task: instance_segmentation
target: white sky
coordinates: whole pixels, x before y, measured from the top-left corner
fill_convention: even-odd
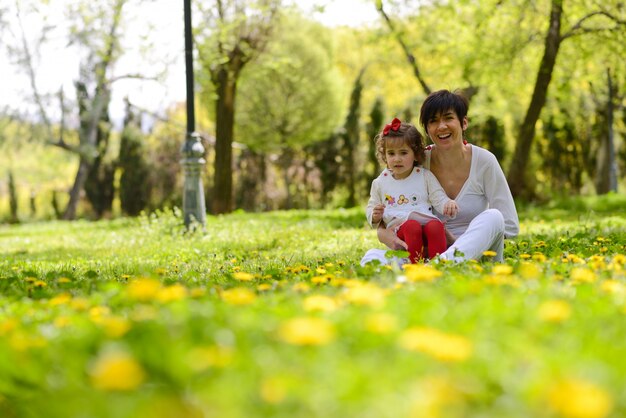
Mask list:
[[[114,86],[110,114],[114,121],[121,120],[124,110],[123,99],[128,96],[131,102],[143,108],[157,113],[167,108],[171,103],[185,100],[184,38],[183,23],[183,3],[179,0],[152,0],[149,14],[133,19],[128,28],[137,32],[135,36],[142,34],[142,21],[148,19],[159,28],[152,33],[158,38],[159,62],[171,62],[168,69],[168,77],[165,85],[150,81],[124,80],[116,82]],[[329,26],[349,25],[355,26],[373,22],[378,18],[373,0],[291,0],[304,10],[305,14],[314,18]],[[36,69],[38,88],[44,93],[56,93],[62,85],[67,95],[73,94],[72,82],[77,78],[79,60],[72,49],[60,44],[44,52]],[[8,105],[12,108],[25,109],[30,107],[32,92],[25,71],[8,58],[6,49],[0,43],[0,106]],[[156,68],[157,64],[147,64],[140,60],[139,53],[127,53],[120,60],[115,71],[117,75],[137,72],[144,73]],[[63,22],[63,13],[57,8],[58,15],[48,17],[50,22]],[[64,40],[63,26],[57,23],[58,39]],[[52,106],[50,113],[53,119],[58,119],[59,112],[54,110],[58,106]],[[37,21],[25,22],[25,28],[37,28]],[[32,30],[30,35],[37,36],[40,31]],[[8,18],[16,21],[16,16],[13,12]],[[315,6],[324,6],[322,14]]]

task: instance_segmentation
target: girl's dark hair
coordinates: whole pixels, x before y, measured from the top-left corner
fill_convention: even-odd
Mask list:
[[[413,165],[419,165],[423,163],[425,157],[424,154],[424,142],[422,136],[415,126],[409,123],[401,123],[400,128],[396,131],[391,130],[385,135],[382,130],[375,136],[376,148],[376,155],[379,161],[386,166],[387,162],[385,153],[387,144],[387,140],[397,140],[406,144],[411,148],[415,155],[416,160]]]
[[[451,92],[448,90],[440,90],[429,94],[422,105],[420,112],[420,124],[427,133],[427,126],[428,122],[439,114],[452,109],[461,122],[467,116],[469,105],[468,100],[459,91]]]

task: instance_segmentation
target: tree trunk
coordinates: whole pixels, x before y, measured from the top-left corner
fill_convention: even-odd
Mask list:
[[[217,81],[216,120],[215,166],[212,211],[215,214],[227,213],[232,210],[232,189],[233,185],[232,176],[232,147],[234,127],[236,84],[236,75],[232,74],[226,67],[219,70]]]
[[[356,192],[355,188],[356,180],[356,175],[355,150],[358,146],[360,130],[359,128],[360,108],[361,93],[363,88],[362,79],[366,67],[362,68],[355,81],[351,95],[349,112],[345,122],[345,127],[343,153],[345,158],[344,167],[345,171],[344,174],[348,191],[348,198],[346,204],[347,208],[356,206]]]
[[[547,94],[561,41],[561,33],[562,0],[552,0],[549,29],[545,41],[545,46],[531,100],[523,122],[520,127],[514,153],[509,170],[507,179],[512,193],[515,197],[531,193],[531,189],[526,181],[526,171],[530,157],[530,153],[535,134],[536,123],[546,102]]]
[[[81,192],[83,189],[89,170],[89,164],[85,157],[81,156],[80,158],[79,167],[72,187],[69,194],[69,201],[63,215],[63,220],[74,220],[76,217],[77,208]]]
[[[613,122],[614,118],[614,108],[613,104],[615,93],[615,89],[612,81],[612,77],[609,69],[607,69],[608,86],[608,99],[606,105],[606,130],[602,130],[605,134],[601,136],[601,144],[597,159],[596,180],[595,182],[597,194],[605,194],[611,191],[617,192],[617,166],[615,154]]]

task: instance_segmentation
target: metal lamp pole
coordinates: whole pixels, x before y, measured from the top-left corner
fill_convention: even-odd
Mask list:
[[[206,212],[204,192],[201,174],[205,162],[204,155],[204,148],[200,140],[200,135],[195,130],[194,89],[193,54],[192,35],[191,4],[191,0],[184,0],[185,42],[186,86],[186,98],[187,130],[185,142],[181,148],[182,158],[181,162],[184,172],[184,185],[183,202],[184,222],[187,229],[195,221],[204,227],[206,222]]]

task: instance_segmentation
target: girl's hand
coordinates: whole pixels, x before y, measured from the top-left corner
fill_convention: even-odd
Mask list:
[[[391,249],[394,250],[408,250],[408,245],[403,241],[399,238],[396,235],[393,231],[388,229],[381,225],[377,230],[377,234],[380,242],[381,242]]]
[[[378,204],[380,205],[376,205],[373,209],[372,216],[372,223],[375,224],[379,223],[382,220],[385,207],[383,204]]]
[[[444,206],[443,215],[448,216],[451,218],[457,217],[456,216],[458,212],[458,207],[457,203],[453,200],[449,200]]]

